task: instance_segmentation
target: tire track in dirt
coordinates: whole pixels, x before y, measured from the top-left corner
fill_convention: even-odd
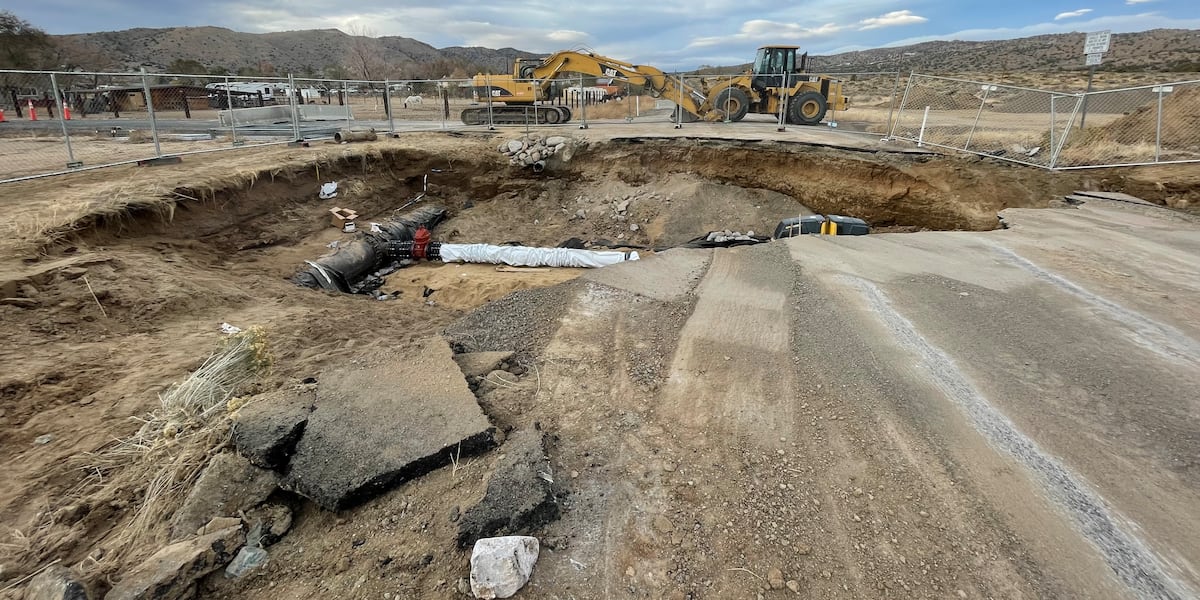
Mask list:
[[[1109,509],[1105,501],[1084,482],[1025,435],[978,391],[948,355],[925,340],[913,324],[896,310],[882,290],[869,281],[842,274],[836,278],[847,286],[857,290],[901,346],[918,355],[920,363],[933,383],[949,398],[964,410],[968,418],[993,446],[1018,460],[1040,481],[1044,490],[1073,519],[1083,536],[1096,546],[1119,579],[1139,598],[1160,600],[1178,600],[1195,597],[1195,592],[1168,575],[1159,557],[1131,530],[1137,527]],[[1033,269],[1042,270],[1031,263]]]

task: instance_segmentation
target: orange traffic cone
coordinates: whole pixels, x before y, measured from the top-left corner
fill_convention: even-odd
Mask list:
[[[28,102],[29,119],[32,121],[37,121],[36,110],[31,99]]]
[[[71,120],[71,112],[69,107],[64,104],[62,107],[62,111],[64,120]]]
[[[6,122],[4,110],[0,107],[0,123],[5,122]]]

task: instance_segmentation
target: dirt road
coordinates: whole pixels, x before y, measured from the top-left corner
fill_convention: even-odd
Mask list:
[[[1194,390],[1200,389],[1199,230],[1159,209],[1133,209],[1094,202],[1079,209],[1005,212],[1009,231],[807,238],[715,252],[675,250],[643,262],[605,270],[575,290],[556,333],[546,342],[538,390],[513,421],[538,420],[559,435],[561,467],[572,493],[564,518],[547,533],[558,544],[540,561],[527,598],[674,597],[748,598],[757,594],[819,598],[1018,598],[1190,598],[1200,590],[1200,527],[1194,517],[1200,502],[1200,421]]]

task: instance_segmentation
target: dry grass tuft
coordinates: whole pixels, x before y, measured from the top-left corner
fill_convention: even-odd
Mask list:
[[[256,327],[227,337],[219,349],[186,378],[159,395],[160,407],[148,415],[137,419],[143,424],[136,433],[97,452],[82,455],[78,460],[89,475],[94,495],[101,497],[119,497],[127,495],[131,487],[143,489],[133,506],[133,518],[109,540],[110,553],[83,566],[90,571],[107,571],[120,565],[131,551],[144,545],[179,506],[210,458],[228,443],[233,415],[246,402],[237,395],[252,380],[270,368],[271,355],[262,329]]]

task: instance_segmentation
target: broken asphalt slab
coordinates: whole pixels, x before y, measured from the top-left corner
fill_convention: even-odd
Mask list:
[[[232,440],[238,452],[256,466],[283,471],[289,459],[302,435],[310,414],[315,407],[316,386],[306,385],[299,388],[273,392],[254,398],[252,402],[238,410],[232,430]]]
[[[365,502],[400,484],[451,462],[451,458],[470,456],[494,446],[494,430],[469,389],[445,339],[437,338],[424,341],[421,348],[368,367],[348,367],[323,375],[318,388],[316,405],[291,460],[284,487],[307,497],[328,510],[342,510]]]
[[[513,358],[514,353],[509,351],[490,351],[486,352],[474,352],[455,355],[454,359],[462,371],[464,376],[468,378],[485,376],[493,371],[501,368],[502,364]]]
[[[457,542],[460,548],[466,548],[477,540],[498,535],[527,535],[560,516],[560,508],[555,498],[553,473],[545,449],[545,441],[542,431],[527,429],[512,433],[503,445],[504,456],[490,480],[484,498],[464,514],[460,522]]]

